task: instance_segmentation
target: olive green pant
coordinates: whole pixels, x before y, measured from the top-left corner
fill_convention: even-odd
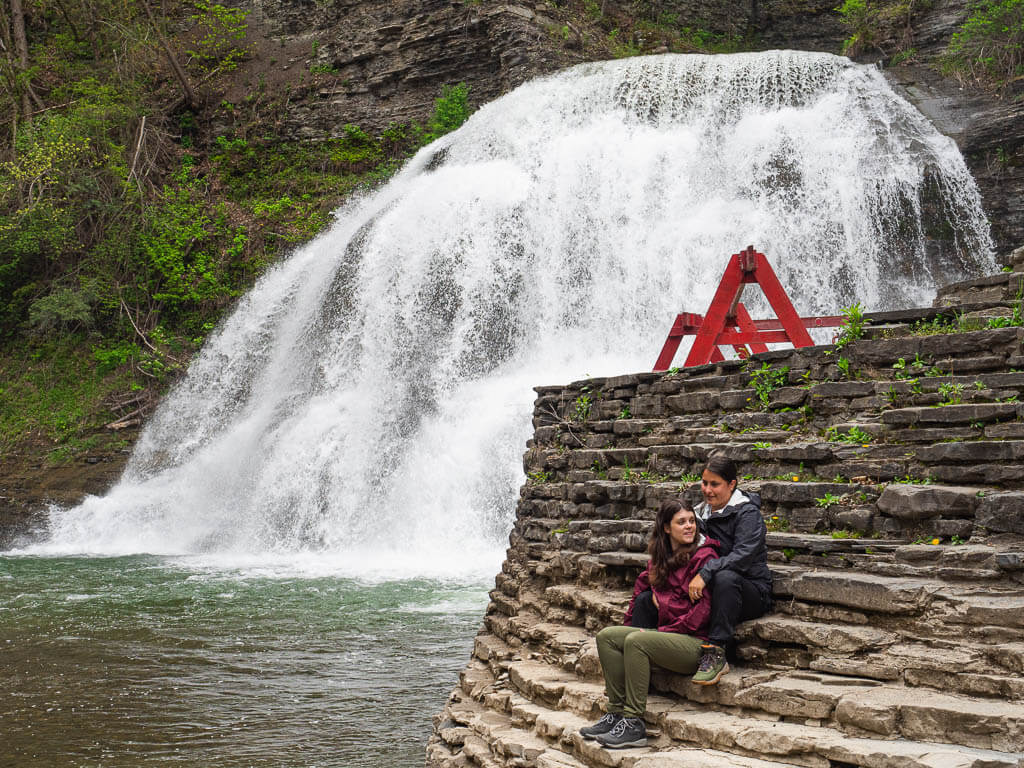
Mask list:
[[[597,647],[605,680],[609,712],[621,713],[627,717],[642,717],[645,711],[652,664],[677,673],[691,674],[698,669],[703,640],[691,636],[654,630],[647,630],[626,626],[611,626],[600,631],[597,636]]]

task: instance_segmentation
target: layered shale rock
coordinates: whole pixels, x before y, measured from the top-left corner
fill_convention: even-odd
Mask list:
[[[1014,326],[927,335],[911,332],[912,325],[947,308],[872,315],[867,337],[846,346],[777,351],[697,368],[596,379],[537,389],[533,436],[523,461],[527,473],[507,554],[470,661],[436,724],[425,761],[431,767],[662,768],[737,766],[1022,768],[1024,761],[1024,434],[1024,329]],[[740,625],[737,663],[716,687],[695,686],[685,677],[656,670],[648,712],[649,748],[611,751],[579,738],[577,728],[599,717],[606,702],[593,636],[603,627],[621,621],[635,576],[646,563],[645,540],[661,500],[678,495],[696,499],[700,466],[716,450],[738,462],[742,486],[762,493],[776,606],[767,616]],[[1001,275],[942,290],[937,304],[996,314],[1013,303],[1005,294],[981,296]],[[751,372],[765,364],[785,371],[785,385],[768,391]]]
[[[280,138],[316,140],[339,136],[347,123],[378,134],[391,123],[426,122],[443,85],[466,82],[474,105],[485,104],[528,80],[581,62],[612,58],[622,35],[609,34],[612,27],[633,28],[654,5],[610,1],[601,3],[559,2],[492,3],[469,0],[341,0],[333,3],[287,0],[241,0],[239,6],[251,11],[249,45],[254,57],[240,65],[235,86],[225,99],[242,107],[257,93],[279,99],[286,107],[277,111],[273,133]],[[879,20],[878,41],[858,54],[857,61],[885,66],[889,82],[959,146],[978,182],[997,242],[1004,248],[1024,240],[1024,103],[1012,93],[995,94],[940,74],[939,59],[969,12],[964,0],[941,0],[919,6],[887,27]],[[794,49],[839,53],[851,30],[842,24],[834,0],[751,0],[678,0],[656,4],[663,18],[675,18],[679,29],[688,28],[721,40],[734,40],[743,50]],[[643,33],[636,33],[643,52],[664,52],[665,48],[643,46]],[[896,52],[903,52],[903,63],[891,67]],[[222,133],[238,128],[224,123]]]

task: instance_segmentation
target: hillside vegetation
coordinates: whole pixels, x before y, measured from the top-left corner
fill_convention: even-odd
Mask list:
[[[0,125],[4,139],[0,152],[0,449],[7,455],[47,452],[54,461],[123,443],[118,430],[103,425],[134,426],[197,350],[220,316],[273,260],[325,227],[331,210],[355,189],[385,179],[414,150],[460,124],[469,113],[467,86],[455,83],[442,89],[433,116],[423,124],[392,124],[380,135],[370,135],[357,125],[346,125],[340,136],[317,142],[281,141],[273,133],[273,114],[286,105],[259,89],[238,106],[219,99],[239,62],[248,55],[246,12],[213,3],[168,3],[156,14],[143,2],[87,0],[12,0],[3,14]],[[210,116],[238,113],[230,123]],[[231,132],[217,132],[216,125],[232,125]]]

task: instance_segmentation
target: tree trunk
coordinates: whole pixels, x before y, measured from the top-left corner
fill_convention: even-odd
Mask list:
[[[10,0],[11,12],[11,21],[12,35],[17,61],[22,73],[28,72],[29,67],[29,58],[27,38],[25,30],[25,19],[21,0]],[[22,113],[26,121],[30,121],[31,106],[27,84],[26,82],[20,90]]]
[[[186,103],[193,108],[198,105],[193,91],[186,74],[181,67],[173,53],[167,40],[156,21],[147,0],[142,0],[142,5],[151,24],[159,40],[169,62],[181,86]]]

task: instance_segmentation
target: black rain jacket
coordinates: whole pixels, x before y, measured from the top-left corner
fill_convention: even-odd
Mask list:
[[[709,538],[717,539],[720,543],[720,557],[709,561],[702,567],[699,573],[706,584],[711,585],[717,572],[726,569],[734,571],[755,584],[765,598],[770,599],[772,592],[772,577],[767,565],[766,525],[761,513],[761,500],[758,494],[752,492],[735,492],[729,504],[717,511],[711,511],[706,503],[698,505],[695,511],[699,520],[701,531]],[[748,498],[737,500],[737,493]]]

